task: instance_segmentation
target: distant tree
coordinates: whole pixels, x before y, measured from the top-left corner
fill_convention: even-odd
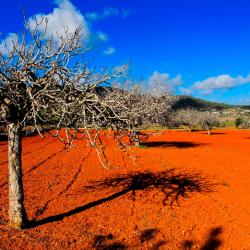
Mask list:
[[[204,112],[199,112],[197,117],[198,123],[201,127],[202,129],[207,130],[208,135],[212,134],[210,132],[213,127],[218,127],[220,124],[218,119],[215,114],[212,113],[208,111],[202,111]]]
[[[165,119],[171,110],[172,104],[174,100],[174,96],[169,89],[168,83],[155,81],[148,84],[135,84],[135,86],[129,97],[124,105],[127,107],[128,111],[125,116],[126,116],[129,124],[130,133],[130,137],[132,141],[134,141],[135,145],[138,146],[140,145],[140,137],[147,136],[142,130],[149,128],[151,124],[165,125]]]
[[[106,155],[102,155],[102,149],[101,130],[105,127],[113,128],[115,139],[120,140],[122,134],[118,132],[130,126],[130,116],[128,108],[123,105],[130,98],[131,92],[117,97],[111,94],[104,95],[100,93],[104,83],[111,82],[123,75],[125,68],[113,73],[95,73],[90,71],[87,64],[80,57],[84,52],[81,28],[80,27],[71,34],[66,27],[65,32],[56,36],[47,36],[46,31],[48,20],[43,18],[31,29],[26,22],[25,31],[18,39],[12,41],[12,47],[5,46],[10,51],[7,55],[0,52],[0,98],[1,120],[6,126],[8,137],[9,198],[9,224],[20,229],[26,225],[28,220],[24,206],[24,200],[21,157],[22,151],[22,131],[26,125],[32,125],[37,132],[42,136],[44,126],[50,124],[56,129],[55,136],[67,145],[72,145],[72,141],[76,139],[78,134],[90,142],[88,143],[95,148],[101,162]],[[46,26],[43,32],[39,28]]]
[[[176,111],[176,112],[172,114],[172,123],[176,126],[186,126],[190,132],[192,131],[193,127],[197,125],[199,122],[199,111],[195,109],[187,108],[189,109],[181,109]]]
[[[245,117],[241,117],[240,125],[239,123],[237,128],[248,129],[250,128],[250,120],[248,116],[243,116]]]
[[[219,126],[220,124],[215,114],[213,114],[209,111],[199,111],[195,109],[183,109],[176,111],[172,116],[173,124],[175,124],[175,126],[181,126],[179,125],[187,126],[188,130],[191,132],[194,127],[199,127],[203,129],[207,130],[207,133],[210,134],[210,130],[214,127]]]
[[[237,117],[235,120],[235,124],[236,128],[240,128],[241,126],[244,122],[244,121],[243,117]]]

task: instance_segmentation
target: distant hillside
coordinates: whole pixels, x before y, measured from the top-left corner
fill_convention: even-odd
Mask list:
[[[213,110],[211,109],[221,110],[230,108],[234,108],[238,107],[238,106],[221,103],[218,103],[204,100],[199,98],[195,98],[190,96],[179,96],[179,98],[173,106],[173,107],[175,110],[183,108],[193,108],[198,109]]]
[[[250,105],[243,105],[245,106],[241,106],[239,107],[245,110],[250,110]]]
[[[187,96],[182,95],[178,96],[177,95],[177,100],[172,107],[175,110],[181,109],[192,108],[200,110],[216,110],[235,109],[239,108],[242,109],[246,110],[250,110],[250,106],[232,105],[223,103],[219,103],[205,100],[200,98],[196,98],[191,96]],[[107,89],[110,89],[115,90],[115,89],[109,87],[103,86],[97,88],[97,93],[101,94],[106,93],[107,93]],[[125,93],[127,92],[123,90],[116,89],[116,92],[117,91],[121,91]]]

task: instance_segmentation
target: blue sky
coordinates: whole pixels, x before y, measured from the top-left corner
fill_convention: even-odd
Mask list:
[[[37,15],[49,15],[53,22],[51,29],[59,28],[66,24],[73,27],[79,24],[83,25],[86,30],[86,40],[93,47],[88,56],[93,67],[115,67],[126,63],[130,64],[130,76],[135,79],[159,79],[173,85],[177,94],[188,94],[193,96],[215,101],[239,104],[250,104],[250,17],[249,13],[250,7],[250,1],[244,0],[231,1],[227,0],[143,0],[111,0],[107,1],[93,0],[64,0],[60,1],[46,0],[41,1],[21,0],[27,18],[33,18]],[[3,41],[22,29],[22,16],[20,8],[20,1],[10,0],[1,2],[0,25],[0,50]]]

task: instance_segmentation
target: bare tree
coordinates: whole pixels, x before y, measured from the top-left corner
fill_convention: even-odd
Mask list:
[[[164,117],[170,112],[174,97],[167,84],[167,83],[154,82],[149,84],[145,83],[138,84],[132,84],[133,90],[129,92],[130,94],[126,100],[126,104],[125,102],[124,105],[128,111],[122,116],[125,116],[128,122],[130,131],[130,139],[134,142],[136,146],[140,146],[140,137],[148,138],[148,135],[141,131],[146,129],[153,124],[157,124],[164,125],[165,121]]]
[[[193,127],[199,127],[203,129],[207,130],[207,133],[210,134],[210,130],[214,127],[219,126],[219,121],[216,116],[216,115],[208,111],[201,111],[194,109],[183,109],[176,111],[172,116],[173,123],[177,126],[183,125],[188,127],[188,129],[191,133]]]
[[[202,112],[198,112],[198,117],[197,115],[198,120],[198,124],[202,127],[200,128],[207,130],[208,135],[210,135],[212,133],[210,132],[213,127],[216,127],[220,125],[220,123],[218,119],[215,114],[214,114],[209,111],[204,111]]]
[[[175,124],[175,126],[180,126],[182,125],[187,127],[190,132],[192,131],[193,127],[197,125],[199,122],[199,113],[197,110],[189,108],[190,109],[182,109],[178,110],[174,113],[172,115],[172,119],[171,119],[173,124]]]
[[[25,32],[17,39],[12,42],[11,48],[5,46],[10,52],[6,55],[0,52],[0,96],[1,118],[6,125],[8,136],[9,197],[9,224],[20,229],[25,226],[28,220],[25,212],[22,174],[21,151],[22,130],[27,125],[31,125],[43,137],[43,126],[52,124],[56,129],[55,136],[67,145],[72,145],[73,140],[80,137],[88,140],[90,145],[95,148],[101,163],[106,160],[102,145],[101,132],[104,127],[112,127],[114,136],[120,143],[123,133],[118,132],[129,126],[127,111],[127,107],[123,105],[130,96],[129,92],[118,98],[112,94],[105,95],[101,94],[103,83],[109,82],[110,84],[123,75],[124,67],[118,72],[104,73],[95,73],[90,71],[87,64],[82,62],[80,56],[84,54],[81,28],[76,29],[74,33],[70,33],[66,27],[64,34],[48,37],[45,31],[49,20],[45,19],[38,22],[32,29],[26,24]],[[41,24],[46,27],[41,33]]]

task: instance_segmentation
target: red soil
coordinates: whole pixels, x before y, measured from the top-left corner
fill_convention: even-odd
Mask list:
[[[6,223],[8,210],[7,167],[6,142],[0,142],[0,249],[204,249],[250,249],[250,131],[231,131],[221,130],[209,136],[202,132],[167,132],[158,136],[150,137],[145,146],[133,149],[138,157],[135,165],[126,158],[122,158],[120,154],[111,143],[112,154],[109,154],[113,165],[123,166],[107,170],[101,167],[94,152],[80,142],[71,151],[65,151],[63,145],[53,138],[49,137],[42,139],[37,136],[24,138],[23,145],[23,158],[25,201],[25,206],[30,220],[34,220],[29,229],[22,230],[10,229]]]

